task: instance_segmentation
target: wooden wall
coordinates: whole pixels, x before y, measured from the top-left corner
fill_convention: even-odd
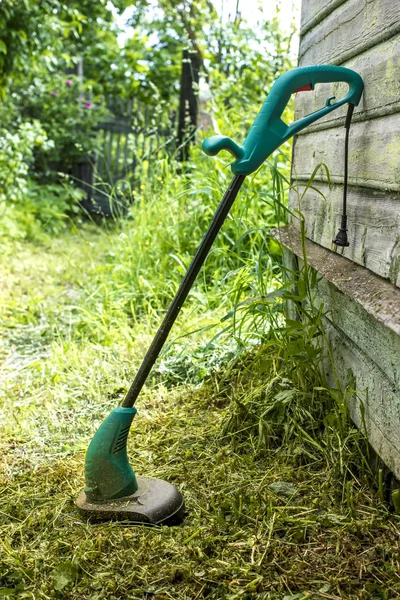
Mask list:
[[[317,272],[316,302],[322,304],[327,315],[324,319],[325,334],[329,340],[335,365],[335,371],[327,355],[324,364],[328,381],[335,388],[338,379],[342,389],[352,390],[352,396],[349,400],[349,408],[353,421],[367,433],[370,444],[400,481],[400,289],[361,266],[306,239],[305,247],[309,266]],[[275,236],[284,246],[284,263],[292,272],[303,265],[303,244],[295,227],[287,227],[275,232]],[[295,306],[289,306],[289,318],[296,318]]]
[[[348,212],[349,246],[344,255],[400,287],[400,0],[303,0],[299,65],[332,64],[353,68],[364,77],[365,89],[361,102],[354,115],[350,135]],[[300,207],[306,219],[308,238],[329,249],[339,226],[341,213],[344,147],[344,117],[346,110],[344,106],[303,131],[295,140],[293,158],[293,180],[303,186],[317,165],[323,161],[329,168],[332,185],[330,190],[321,170],[314,182],[326,199],[312,191],[307,192]],[[329,96],[341,97],[348,88],[345,84],[318,85],[315,92],[297,94],[295,119],[322,107]],[[297,195],[292,192],[290,202],[297,207]]]
[[[325,163],[329,169],[332,186],[330,190],[323,170],[319,171],[313,185],[326,197],[310,189],[302,200],[300,209],[306,219],[308,260],[320,276],[316,298],[322,302],[327,313],[325,324],[337,375],[342,387],[357,390],[348,406],[354,422],[361,427],[361,406],[364,406],[364,420],[370,444],[400,480],[400,176],[400,0],[302,0],[302,12],[299,65],[331,64],[349,67],[360,73],[364,79],[365,89],[360,105],[355,111],[350,132],[348,210],[348,230],[350,247],[345,249],[344,257],[330,251],[341,218],[344,162],[344,122],[346,107],[340,108],[300,133],[294,141],[292,172],[293,189],[290,195],[290,206],[298,209],[299,195],[318,163]],[[322,107],[329,96],[342,97],[348,89],[345,84],[318,85],[315,91],[300,93],[296,97],[295,120]],[[294,220],[293,225],[279,234],[286,237],[285,261],[290,268],[295,256],[301,261],[302,248]],[[326,363],[328,377],[334,371]]]

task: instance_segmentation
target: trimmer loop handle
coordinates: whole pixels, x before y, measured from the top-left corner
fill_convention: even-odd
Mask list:
[[[247,175],[257,170],[264,161],[283,143],[298,132],[334,110],[347,103],[358,105],[364,86],[361,76],[353,70],[343,67],[327,65],[295,68],[282,75],[273,85],[242,146],[237,145],[234,141],[225,136],[214,136],[205,140],[202,147],[206,154],[213,156],[222,150],[228,150],[236,159],[231,166],[232,172],[237,175]],[[336,102],[332,103],[335,97],[328,97],[324,107],[288,125],[281,120],[281,116],[293,93],[297,92],[313,90],[317,83],[330,83],[333,82],[346,82],[349,86],[347,94],[341,99]]]

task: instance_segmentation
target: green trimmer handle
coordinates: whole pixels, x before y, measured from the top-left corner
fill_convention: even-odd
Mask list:
[[[261,164],[284,142],[307,126],[341,106],[347,103],[358,105],[364,86],[361,76],[353,70],[343,67],[327,65],[296,68],[283,74],[273,85],[242,146],[237,145],[234,141],[225,136],[214,136],[205,140],[202,145],[203,151],[208,155],[214,156],[222,150],[228,150],[236,159],[231,166],[232,172],[237,175],[248,175],[258,169]],[[293,92],[313,90],[317,83],[330,83],[332,82],[346,82],[349,86],[347,94],[337,102],[332,103],[335,97],[331,97],[327,99],[324,107],[288,125],[281,120],[281,116]]]

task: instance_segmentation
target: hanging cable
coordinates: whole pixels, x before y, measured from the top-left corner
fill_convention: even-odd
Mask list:
[[[347,198],[348,176],[348,162],[349,140],[349,134],[351,121],[354,109],[354,105],[349,103],[346,117],[345,126],[346,131],[345,136],[344,161],[344,174],[343,197],[341,224],[340,228],[333,242],[335,252],[337,246],[341,246],[343,252],[345,247],[349,246],[347,234]]]

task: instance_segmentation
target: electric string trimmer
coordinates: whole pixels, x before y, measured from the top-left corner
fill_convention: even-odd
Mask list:
[[[204,153],[212,156],[223,150],[227,150],[236,158],[231,167],[234,176],[223,198],[180,286],[121,406],[113,410],[94,435],[87,452],[85,466],[86,486],[77,500],[77,506],[83,514],[92,519],[103,520],[113,519],[152,524],[169,524],[182,521],[184,511],[184,500],[179,491],[171,484],[159,479],[136,476],[128,460],[126,444],[131,424],[136,412],[134,405],[180,311],[184,302],[237,195],[246,176],[256,171],[269,156],[284,142],[298,132],[346,103],[353,108],[359,103],[363,88],[363,81],[357,73],[346,68],[331,66],[317,66],[293,69],[281,76],[272,87],[242,146],[224,136],[211,137],[203,142]],[[288,125],[280,119],[292,93],[314,89],[316,83],[345,82],[349,87],[347,95],[333,104],[334,96],[328,99],[324,107]]]

